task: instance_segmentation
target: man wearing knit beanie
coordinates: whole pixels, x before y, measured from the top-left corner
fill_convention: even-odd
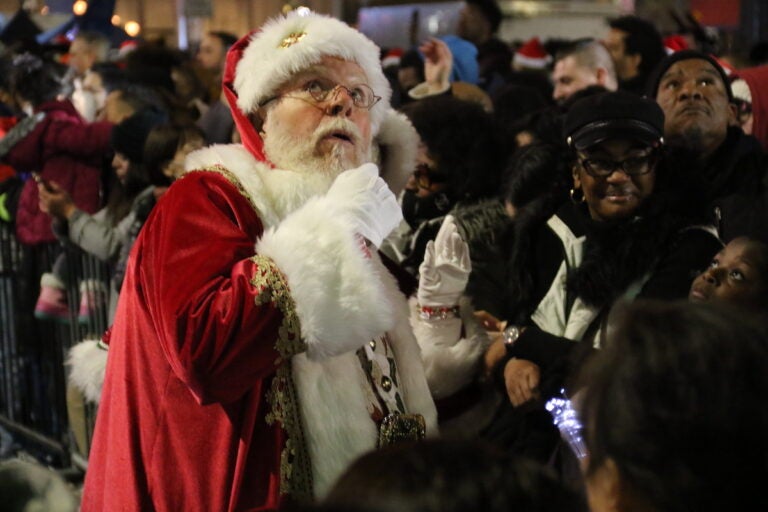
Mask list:
[[[417,136],[409,122],[389,108],[390,88],[380,66],[379,49],[362,34],[330,16],[290,14],[273,20],[236,43],[229,51],[223,85],[243,144],[211,146],[187,158],[188,172],[175,182],[154,209],[132,251],[110,340],[110,351],[81,510],[233,511],[278,509],[288,500],[308,500],[322,496],[347,465],[361,453],[400,440],[415,440],[436,431],[436,415],[402,292],[375,249],[402,219],[395,196],[414,168]],[[386,166],[376,167],[376,155],[386,155]]]
[[[757,140],[743,133],[736,121],[736,109],[727,75],[713,56],[694,50],[685,50],[670,55],[662,60],[648,84],[648,94],[658,102],[665,114],[665,138],[669,147],[674,177],[681,181],[688,195],[687,200],[706,207],[724,243],[738,236],[749,236],[765,240],[768,236],[768,216],[766,190],[768,165],[764,154]]]

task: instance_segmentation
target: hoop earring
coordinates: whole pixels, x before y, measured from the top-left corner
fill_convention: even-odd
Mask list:
[[[583,193],[581,189],[577,189],[571,188],[570,191],[570,200],[575,204],[579,204],[584,202],[585,198]]]

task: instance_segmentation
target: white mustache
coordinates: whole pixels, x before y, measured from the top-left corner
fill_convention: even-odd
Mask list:
[[[359,142],[362,136],[357,126],[352,122],[343,118],[336,117],[327,122],[315,132],[314,137],[315,145],[324,138],[338,132],[342,132],[349,136],[353,144],[357,145]]]

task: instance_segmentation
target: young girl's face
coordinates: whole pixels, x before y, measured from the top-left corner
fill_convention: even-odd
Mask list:
[[[716,255],[709,267],[695,279],[691,287],[689,295],[690,300],[700,302],[713,301],[752,305],[758,305],[765,295],[768,277],[764,273],[765,264],[762,260],[760,253],[748,239],[739,238],[732,241]]]
[[[191,152],[201,148],[204,146],[204,140],[195,138],[190,140],[177,149],[173,160],[167,165],[163,171],[164,174],[170,178],[175,180],[183,174],[184,170],[184,165],[186,157]]]

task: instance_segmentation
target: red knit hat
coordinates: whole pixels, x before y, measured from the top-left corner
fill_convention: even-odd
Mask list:
[[[543,69],[552,61],[552,57],[547,52],[541,43],[538,37],[533,37],[514,53],[513,62],[515,66],[536,69]]]

